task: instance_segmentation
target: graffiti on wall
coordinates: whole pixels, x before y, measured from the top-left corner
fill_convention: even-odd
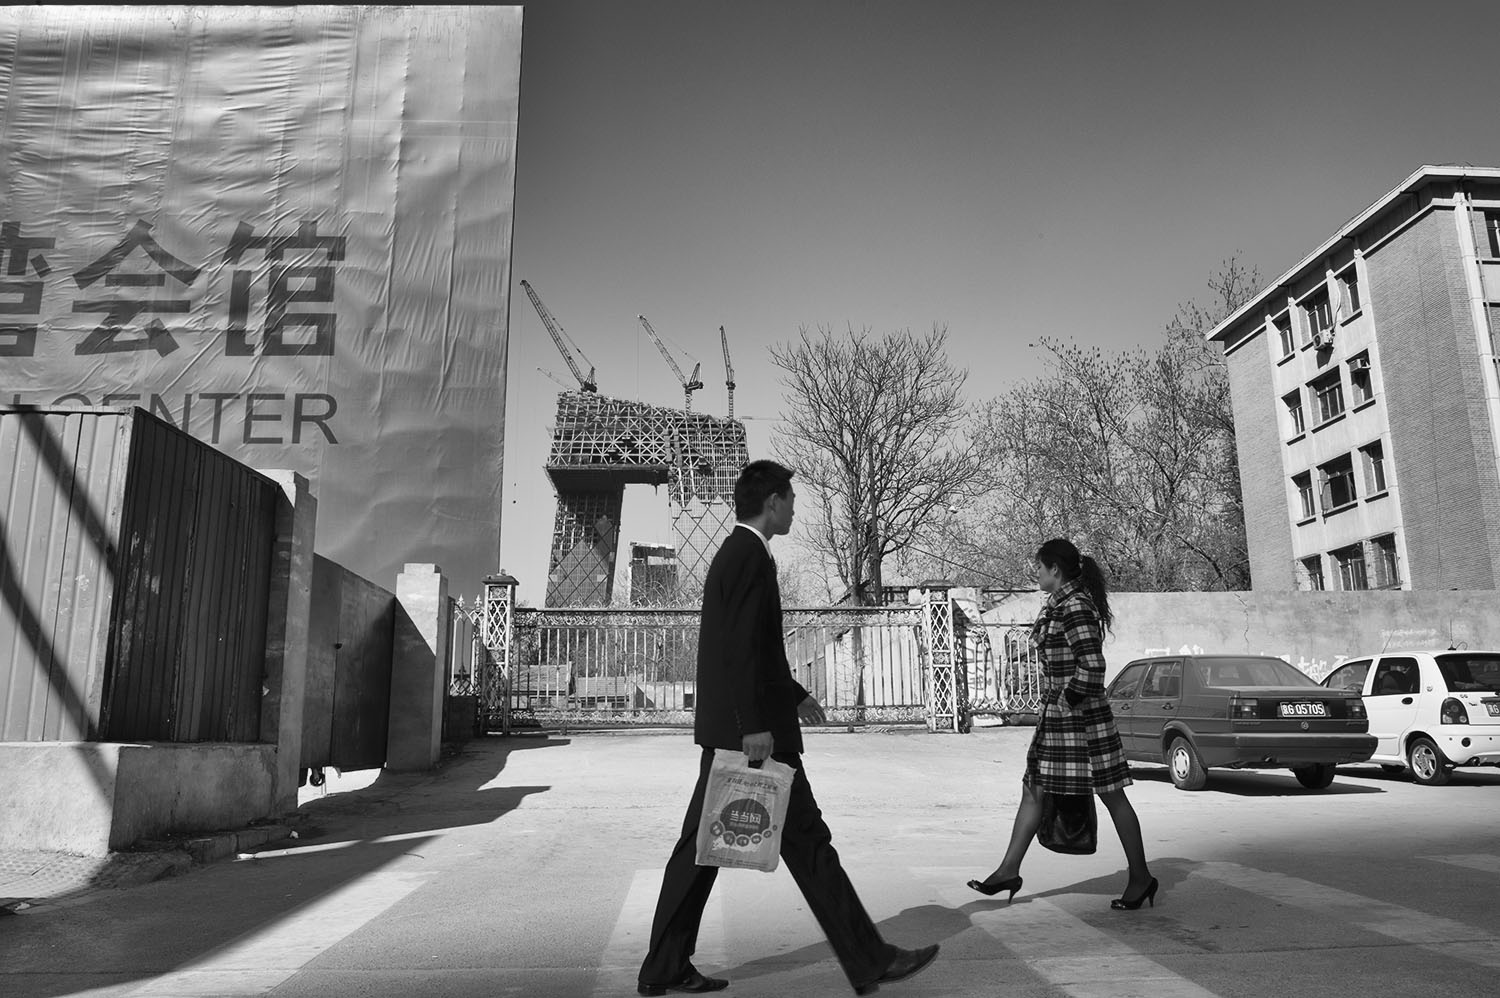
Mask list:
[[[1345,654],[1340,654],[1329,657],[1304,654],[1294,651],[1262,650],[1255,653],[1276,657],[1292,665],[1315,680],[1323,679],[1350,656]],[[1202,655],[1207,652],[1200,644],[1183,644],[1175,648],[1170,646],[1150,647],[1144,649],[1143,657],[1155,657],[1177,655]],[[1405,629],[1400,633],[1415,633],[1417,629]],[[1383,632],[1382,640],[1390,643]]]

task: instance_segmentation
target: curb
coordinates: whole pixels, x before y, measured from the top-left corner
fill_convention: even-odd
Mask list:
[[[296,838],[298,834],[291,824],[278,823],[191,837],[156,840],[142,840],[131,851],[156,853],[175,851],[184,852],[195,865],[206,865],[232,858],[242,853],[249,852],[271,843]]]
[[[30,913],[77,903],[101,891],[138,886],[184,873],[195,867],[220,862],[263,847],[297,838],[297,831],[289,822],[175,838],[143,840],[127,851],[112,852],[104,856],[86,856],[49,852],[0,852],[0,915]]]

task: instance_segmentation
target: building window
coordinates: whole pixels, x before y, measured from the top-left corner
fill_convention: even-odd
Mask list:
[[[1290,435],[1294,437],[1303,434],[1306,429],[1301,389],[1297,389],[1282,398],[1290,419],[1291,431]]]
[[[1305,472],[1292,478],[1298,491],[1300,506],[1300,520],[1305,521],[1316,516],[1317,511],[1313,486],[1310,472]]]
[[[1349,359],[1348,364],[1351,386],[1351,394],[1354,406],[1358,407],[1373,398],[1373,389],[1371,379],[1369,353],[1365,351]]]
[[[1484,222],[1487,236],[1488,248],[1488,254],[1490,258],[1500,257],[1500,212],[1486,211],[1484,215]]]
[[[1357,274],[1355,267],[1351,264],[1337,279],[1337,286],[1340,292],[1340,308],[1336,311],[1340,317],[1346,319],[1361,311],[1361,304],[1360,291]]]
[[[1347,454],[1319,467],[1323,511],[1324,515],[1354,503],[1358,499],[1351,457]]]
[[[1290,313],[1284,313],[1272,320],[1279,340],[1282,357],[1291,356],[1295,350],[1295,343]]]
[[[1364,479],[1368,497],[1387,491],[1386,471],[1384,463],[1383,446],[1379,440],[1360,448],[1360,452],[1364,471]]]
[[[1330,552],[1338,567],[1340,589],[1346,591],[1365,590],[1369,588],[1362,545],[1357,544]]]
[[[1322,591],[1326,589],[1321,556],[1314,556],[1300,560],[1300,564],[1306,581],[1306,588],[1311,591]]]
[[[1304,336],[1303,345],[1318,341],[1322,333],[1331,329],[1333,324],[1328,293],[1326,289],[1311,296],[1301,304],[1304,320]]]
[[[1394,535],[1383,535],[1372,540],[1371,549],[1374,565],[1375,584],[1377,588],[1399,588],[1401,584],[1396,555],[1396,547]]]
[[[1343,414],[1345,408],[1340,371],[1336,368],[1325,375],[1311,382],[1309,386],[1316,396],[1317,404],[1318,426]]]

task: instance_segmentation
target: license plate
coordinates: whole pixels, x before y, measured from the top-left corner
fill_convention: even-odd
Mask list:
[[[1295,702],[1280,704],[1280,716],[1284,718],[1289,717],[1328,717],[1327,705],[1321,702]]]
[[[1489,715],[1494,716],[1500,716],[1500,702],[1486,702],[1486,707]]]

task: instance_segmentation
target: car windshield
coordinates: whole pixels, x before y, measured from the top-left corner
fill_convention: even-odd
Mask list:
[[[1316,682],[1294,667],[1278,659],[1270,658],[1222,658],[1195,663],[1200,685],[1224,687],[1262,687],[1317,686]]]
[[[1437,663],[1448,690],[1452,692],[1477,692],[1500,693],[1500,654],[1449,653],[1436,656]]]

